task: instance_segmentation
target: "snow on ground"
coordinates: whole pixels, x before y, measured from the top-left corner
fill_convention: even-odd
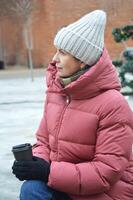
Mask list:
[[[0,200],[18,200],[18,197],[21,183],[13,176],[11,172],[11,168],[14,158],[11,151],[13,145],[22,143],[29,142],[33,144],[35,141],[35,133],[38,127],[43,111],[43,107],[44,103],[46,86],[45,83],[45,79],[43,75],[39,77],[36,77],[34,82],[31,82],[30,77],[16,78],[0,79],[0,149]],[[125,97],[129,102],[131,107],[133,108],[133,97]]]
[[[20,79],[22,78],[12,79],[6,79],[0,80],[0,148],[1,146],[0,153],[0,200],[18,200],[19,191],[21,183],[13,176],[11,172],[11,168],[14,158],[11,151],[13,145],[22,143],[29,142],[33,144],[35,141],[35,133],[37,129],[43,112],[43,108],[45,96],[45,91],[46,87],[44,83],[44,79],[42,75],[42,77],[36,77],[34,83],[28,78]]]

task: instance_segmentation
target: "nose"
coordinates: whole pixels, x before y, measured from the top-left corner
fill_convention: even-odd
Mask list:
[[[59,62],[59,57],[58,52],[56,52],[53,57],[52,61],[55,62]]]

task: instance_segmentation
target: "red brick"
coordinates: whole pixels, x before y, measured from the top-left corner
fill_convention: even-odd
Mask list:
[[[132,12],[133,14],[133,1],[131,0],[101,0],[59,0],[38,0],[39,6],[39,11],[36,17],[33,18],[33,23],[32,27],[33,35],[34,46],[33,53],[34,66],[37,67],[44,65],[45,67],[49,63],[55,51],[53,44],[53,39],[57,31],[61,26],[66,25],[73,22],[79,18],[83,15],[93,10],[98,9],[102,9],[106,11],[108,17],[106,30],[105,37],[105,44],[108,49],[110,54],[112,58],[117,58],[123,49],[122,44],[118,44],[114,42],[112,34],[112,29],[116,27],[120,27],[132,23],[133,17]],[[18,31],[18,26],[17,29],[13,23],[9,20],[8,24],[8,28],[5,35],[5,40],[4,42],[6,46],[7,58],[9,63],[16,55],[16,52],[22,54],[19,58],[21,63],[25,63],[26,53],[24,45],[21,38],[17,46],[16,34],[21,35]],[[128,44],[133,46],[132,40]]]

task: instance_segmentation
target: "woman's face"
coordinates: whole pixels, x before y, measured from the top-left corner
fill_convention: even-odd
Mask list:
[[[53,58],[53,62],[54,62],[57,69],[57,74],[58,76],[63,78],[68,77],[72,75],[76,72],[83,68],[85,65],[84,63],[80,61],[75,58],[70,54],[61,49],[57,49],[57,50]]]

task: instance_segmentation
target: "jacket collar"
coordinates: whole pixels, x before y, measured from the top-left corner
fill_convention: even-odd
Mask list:
[[[120,90],[121,86],[119,80],[115,67],[113,66],[110,58],[106,49],[104,49],[103,53],[98,62],[93,66],[87,72],[82,75],[75,81],[74,81],[68,85],[64,88],[63,89],[56,75],[56,69],[53,63],[48,66],[47,74],[47,78],[48,92],[60,92],[69,95],[71,99],[87,99],[96,96],[101,93],[107,90],[112,89]]]

